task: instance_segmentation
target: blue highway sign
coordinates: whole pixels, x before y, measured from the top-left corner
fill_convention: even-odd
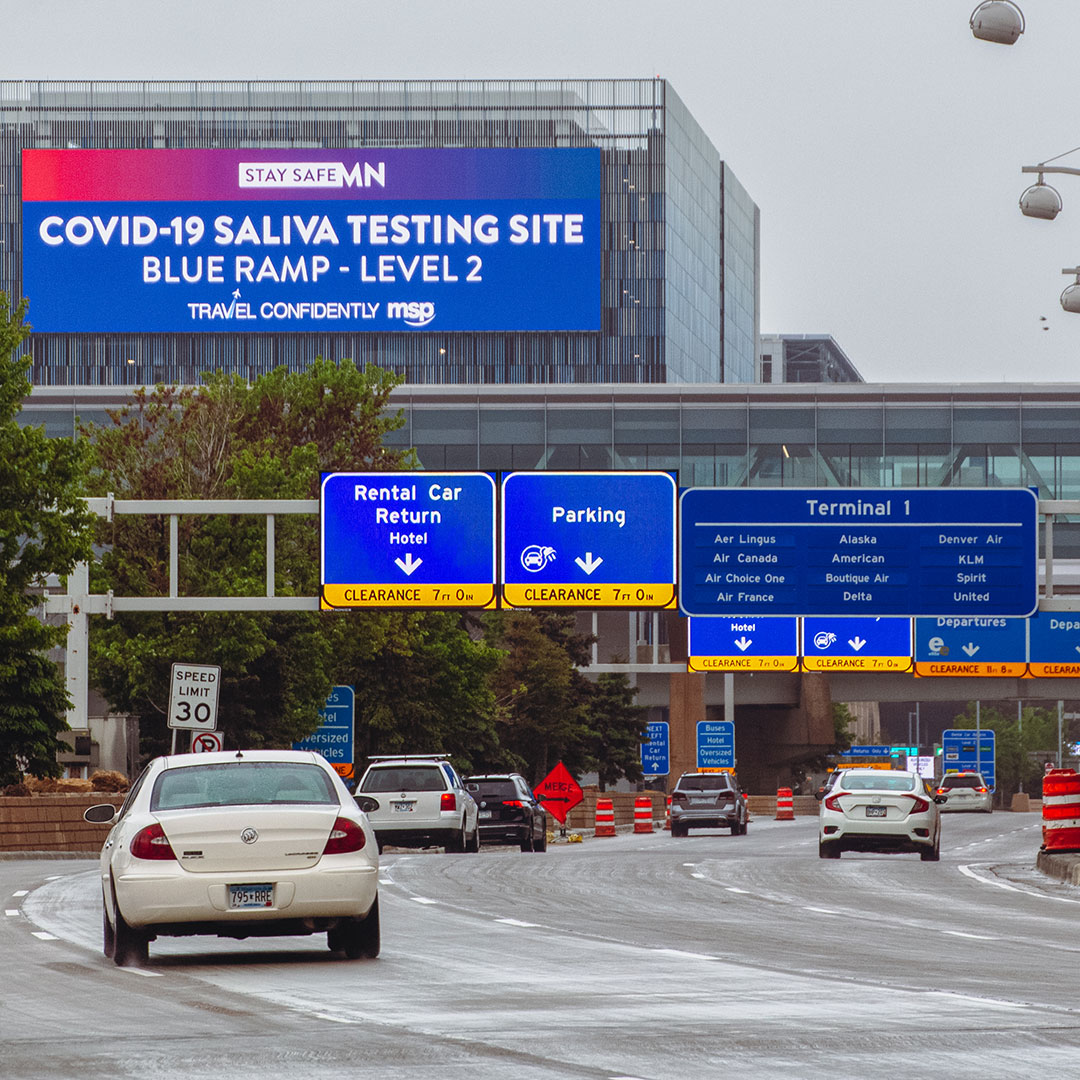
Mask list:
[[[991,789],[996,788],[996,735],[992,729],[946,729],[942,735],[942,767],[944,773],[973,771],[981,773]]]
[[[1041,612],[1028,620],[1029,628],[1029,670],[1032,675],[1042,677],[1080,677],[1080,612]]]
[[[353,686],[335,686],[328,697],[325,706],[319,713],[320,725],[312,734],[292,745],[293,750],[309,750],[320,754],[333,765],[336,771],[345,776],[352,775],[354,760],[354,740],[355,696]]]
[[[697,723],[697,769],[702,770],[735,769],[735,739],[734,724],[729,721],[702,721]]]
[[[853,745],[847,750],[841,752],[841,756],[852,757],[890,757],[892,747],[888,745],[872,744],[874,745]]]
[[[1037,498],[1030,489],[744,489],[694,488],[683,491],[680,504],[680,607],[687,615],[804,616],[1029,615],[1037,608]]]
[[[494,605],[496,577],[495,522],[496,491],[494,479],[486,473],[332,473],[323,475],[321,507],[321,583],[323,608],[482,608]]]
[[[1022,677],[1027,671],[1027,619],[994,617],[940,617],[915,619],[915,671],[918,676],[971,676]]]
[[[905,618],[849,618],[811,617],[802,619],[801,652],[804,669],[819,671],[885,671],[902,672],[910,670],[912,665],[912,622]]]
[[[647,723],[648,742],[640,744],[642,771],[645,776],[662,776],[670,773],[670,756],[669,723],[664,721],[653,721]]]
[[[728,617],[724,618],[690,618],[689,623],[688,670],[695,672],[724,671],[792,671],[798,668],[798,620],[794,618],[779,619]]]
[[[508,607],[634,608],[639,609],[673,607],[676,578],[676,487],[673,475],[662,472],[610,472],[591,473],[541,472],[507,474],[503,481],[502,534],[503,598]]]

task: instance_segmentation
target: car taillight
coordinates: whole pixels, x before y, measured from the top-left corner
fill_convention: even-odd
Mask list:
[[[909,812],[919,814],[927,812],[930,807],[930,803],[920,797],[908,795],[907,797],[913,799],[913,805]]]
[[[843,807],[841,806],[839,801],[842,797],[842,795],[837,794],[826,797],[824,801],[825,808],[835,812],[843,812]]]
[[[323,855],[355,852],[365,847],[366,839],[363,829],[354,822],[346,818],[338,817],[335,822],[323,850]]]
[[[979,793],[987,793],[989,789],[986,787],[979,787],[974,790]]]
[[[504,800],[503,805],[507,807],[519,808],[524,806],[526,804],[520,800]]]
[[[936,794],[943,795],[948,795],[948,789],[940,787],[936,790]]]
[[[456,811],[456,795],[452,792],[447,792],[442,794],[440,807],[441,811]]]
[[[131,852],[134,857],[147,860],[175,860],[176,856],[160,824],[154,823],[140,830],[132,840],[130,847]]]
[[[676,791],[672,793],[671,798],[674,803],[682,803],[688,801],[688,797],[683,791]]]

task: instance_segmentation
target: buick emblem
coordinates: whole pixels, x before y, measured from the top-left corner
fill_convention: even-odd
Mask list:
[[[240,839],[246,844],[252,844],[256,842],[258,838],[258,833],[256,829],[249,827],[244,830],[240,835]]]

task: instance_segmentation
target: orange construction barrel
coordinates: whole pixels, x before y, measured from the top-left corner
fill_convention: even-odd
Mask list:
[[[794,820],[793,797],[793,792],[791,788],[787,787],[777,789],[775,820]]]
[[[1042,818],[1043,850],[1056,852],[1080,851],[1080,775],[1074,769],[1053,769],[1044,774],[1043,783]]]
[[[614,808],[613,800],[609,797],[599,797],[596,803],[594,837],[612,837],[616,836]]]
[[[650,833],[654,832],[652,800],[648,795],[640,795],[635,798],[634,819],[634,833]]]

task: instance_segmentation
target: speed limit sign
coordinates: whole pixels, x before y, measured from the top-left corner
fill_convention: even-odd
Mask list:
[[[215,731],[221,670],[219,666],[173,663],[171,669],[170,690],[168,712],[168,727],[196,731]]]

